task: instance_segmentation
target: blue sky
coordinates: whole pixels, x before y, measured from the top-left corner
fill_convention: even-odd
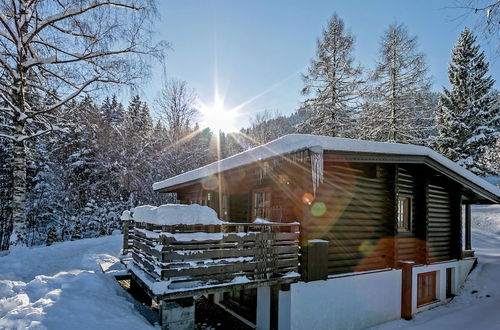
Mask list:
[[[224,97],[224,108],[230,108],[252,100],[241,109],[243,115],[237,120],[240,127],[247,126],[249,116],[265,109],[277,110],[285,114],[293,112],[299,104],[302,85],[300,73],[306,71],[310,59],[314,56],[316,39],[321,35],[322,28],[335,11],[356,37],[355,58],[365,68],[373,68],[377,57],[380,37],[390,24],[397,21],[406,23],[410,34],[418,37],[420,51],[425,53],[433,80],[433,90],[439,91],[443,86],[447,86],[447,67],[450,57],[450,52],[455,43],[459,33],[465,25],[473,26],[474,22],[471,18],[459,18],[463,11],[455,8],[456,1],[407,0],[339,1],[277,1],[169,0],[160,2],[161,20],[157,27],[157,38],[167,40],[172,47],[167,56],[166,71],[168,77],[186,80],[196,91],[200,100],[206,104],[212,104],[217,81],[219,93]],[[147,101],[151,103],[165,78],[159,65],[150,83],[144,85],[143,94]],[[499,81],[499,62],[490,63],[490,73]],[[491,46],[484,48],[489,56],[494,53]]]

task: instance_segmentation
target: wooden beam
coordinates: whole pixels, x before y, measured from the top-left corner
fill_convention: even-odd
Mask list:
[[[465,207],[465,249],[467,250],[471,250],[471,204],[466,204]]]
[[[402,270],[402,289],[401,312],[401,317],[409,321],[412,317],[412,270],[415,263],[410,261],[406,261],[399,264]]]

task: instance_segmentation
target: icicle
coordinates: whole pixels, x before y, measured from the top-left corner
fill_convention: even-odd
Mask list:
[[[319,186],[319,185],[323,183],[323,150],[320,146],[310,147],[311,159],[312,176],[313,190],[313,194],[316,198],[316,190]]]

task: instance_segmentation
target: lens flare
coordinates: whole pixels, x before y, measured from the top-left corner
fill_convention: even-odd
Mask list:
[[[246,172],[243,170],[239,170],[237,173],[237,180],[241,181],[242,180],[246,177]]]
[[[218,184],[217,178],[213,175],[208,175],[208,176],[202,179],[201,182],[203,189],[208,190],[214,190],[217,188]]]
[[[314,196],[313,195],[309,193],[305,193],[302,197],[302,199],[301,197],[303,203],[307,205],[311,205],[314,200]]]
[[[316,202],[312,205],[311,210],[312,215],[317,217],[322,216],[326,213],[327,209],[325,203],[321,202]]]
[[[286,175],[281,174],[281,175],[278,176],[279,182],[283,184],[289,184],[288,176]]]

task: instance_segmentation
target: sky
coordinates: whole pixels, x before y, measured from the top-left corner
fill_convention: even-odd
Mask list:
[[[443,1],[419,0],[344,0],[317,1],[273,0],[238,1],[210,0],[162,0],[159,5],[160,20],[156,27],[156,38],[168,41],[171,47],[167,54],[165,71],[158,63],[154,65],[152,79],[144,85],[142,94],[151,105],[165,79],[172,78],[185,80],[196,92],[200,101],[209,107],[214,104],[216,90],[224,103],[223,108],[229,109],[239,106],[239,114],[236,121],[237,128],[248,127],[250,116],[267,109],[288,115],[296,110],[300,103],[303,84],[301,77],[315,53],[316,42],[331,15],[336,12],[356,38],[354,57],[365,69],[373,69],[377,59],[380,38],[389,25],[395,22],[402,22],[406,24],[410,35],[418,37],[419,50],[424,53],[433,79],[433,91],[441,91],[443,86],[448,86],[447,69],[451,50],[464,26],[474,27],[473,14],[463,18],[464,11],[457,8],[457,0]],[[482,45],[490,60],[490,72],[495,80],[500,80],[500,60],[493,60],[494,50],[492,46]]]

